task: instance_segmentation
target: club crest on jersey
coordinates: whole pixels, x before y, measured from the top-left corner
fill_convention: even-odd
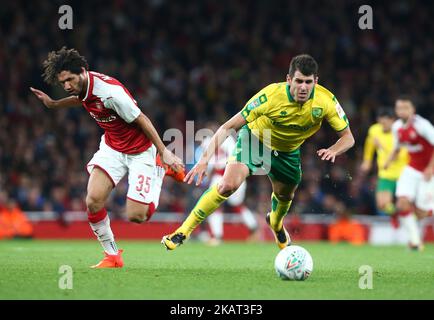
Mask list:
[[[313,107],[312,110],[312,116],[315,118],[320,118],[322,116],[323,110],[322,108],[317,107]]]
[[[103,108],[103,105],[101,103],[97,102],[95,105],[96,108],[100,110],[104,109]]]

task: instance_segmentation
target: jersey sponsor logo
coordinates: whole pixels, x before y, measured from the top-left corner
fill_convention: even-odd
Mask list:
[[[319,118],[321,117],[323,113],[323,109],[319,107],[313,107],[312,110],[312,116],[315,118]]]
[[[314,127],[318,125],[317,123],[313,123],[309,125],[303,126],[298,125],[294,124],[285,125],[281,123],[274,121],[272,122],[274,126],[290,129],[297,131],[307,131]]]
[[[92,117],[98,122],[106,123],[111,122],[117,119],[118,118],[114,115],[111,115],[107,117],[99,117],[92,112],[89,112]]]
[[[286,116],[287,114],[287,112],[285,111],[281,111],[280,114],[280,116]]]

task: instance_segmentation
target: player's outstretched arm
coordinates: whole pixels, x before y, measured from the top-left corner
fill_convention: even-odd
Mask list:
[[[217,150],[220,146],[233,131],[238,131],[241,127],[247,123],[243,116],[239,113],[238,113],[220,127],[213,136],[208,146],[202,155],[200,159],[196,165],[187,174],[183,181],[189,184],[193,182],[196,175],[199,176],[195,185],[199,186],[206,175],[208,166],[208,163]]]
[[[318,156],[323,160],[330,160],[333,164],[335,161],[335,157],[345,152],[353,146],[355,142],[353,135],[349,127],[337,133],[340,137],[336,143],[330,147],[326,149],[321,149],[317,151]]]
[[[56,100],[54,100],[45,93],[43,91],[30,87],[30,89],[41,102],[48,108],[61,108],[79,106],[81,105],[81,103],[77,96],[70,96],[62,99]]]
[[[159,135],[149,118],[141,112],[139,115],[134,121],[143,131],[156,147],[161,156],[162,161],[169,166],[175,171],[184,170],[184,165],[181,159],[174,154],[166,148]]]

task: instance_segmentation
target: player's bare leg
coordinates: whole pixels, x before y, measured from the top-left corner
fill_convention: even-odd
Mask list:
[[[421,239],[421,246],[418,248],[421,252],[424,248],[423,242],[424,234],[424,229],[425,223],[424,225],[425,219],[425,218],[432,217],[433,215],[433,209],[427,210],[416,207],[415,210],[415,214],[417,218],[418,222],[418,226]]]
[[[223,177],[218,184],[210,187],[202,196],[198,201],[196,205],[182,225],[173,233],[163,237],[162,242],[168,250],[172,250],[182,244],[184,240],[188,239],[190,235],[196,227],[219,207],[231,194],[235,192],[242,183],[249,175],[249,169],[245,164],[237,162],[232,162],[227,164]]]
[[[393,194],[391,192],[387,191],[378,191],[376,194],[376,205],[378,209],[387,214],[390,215],[391,219],[391,223],[393,227],[397,229],[399,226],[399,220],[398,213],[394,204]]]
[[[394,213],[396,209],[395,208],[393,201],[393,195],[391,192],[387,191],[378,191],[376,194],[376,199],[377,207],[382,211],[388,214],[390,214]]]
[[[122,255],[122,250],[118,250],[117,246],[115,242],[113,233],[110,227],[110,219],[104,206],[107,199],[114,186],[111,180],[104,171],[97,167],[94,167],[92,171],[88,182],[86,202],[89,223],[94,233],[104,249],[105,258],[91,268],[104,268],[123,267]]]
[[[218,193],[224,196],[228,197],[234,193],[245,180],[249,175],[249,171],[248,167],[244,164],[239,162],[232,162],[227,164],[222,180],[218,183],[217,187]]]
[[[273,189],[273,193],[271,197],[272,206],[272,210],[267,214],[266,219],[267,223],[270,227],[273,232],[277,244],[280,249],[282,249],[291,244],[291,240],[289,234],[285,228],[283,222],[284,218],[288,212],[293,199],[295,191],[298,185],[286,184],[276,180],[271,180]]]
[[[421,236],[420,231],[418,227],[417,220],[416,216],[414,212],[414,206],[407,197],[398,197],[397,202],[397,211],[404,227],[409,237],[409,248],[417,250],[421,250],[422,246]]]
[[[146,221],[148,221],[154,212],[155,208],[154,207],[150,207],[150,205],[137,202],[130,199],[127,199],[126,204],[126,210],[129,221],[140,224]]]

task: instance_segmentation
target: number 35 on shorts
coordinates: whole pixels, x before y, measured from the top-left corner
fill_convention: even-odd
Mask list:
[[[151,185],[150,186],[151,178],[152,177],[145,177],[145,176],[141,174],[139,175],[138,176],[138,181],[136,187],[136,191],[140,192],[149,193]]]

